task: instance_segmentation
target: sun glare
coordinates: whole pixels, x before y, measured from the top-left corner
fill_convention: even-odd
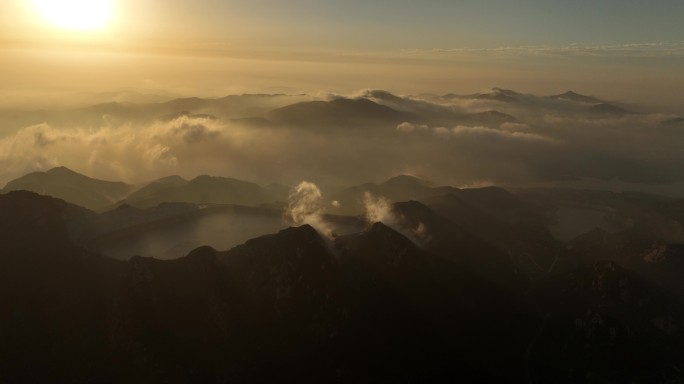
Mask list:
[[[35,9],[42,17],[45,22],[50,26],[68,30],[79,31],[91,31],[104,29],[113,17],[113,0],[32,0],[32,4]]]

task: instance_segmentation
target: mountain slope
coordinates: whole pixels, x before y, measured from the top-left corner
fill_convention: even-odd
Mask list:
[[[269,118],[278,124],[293,125],[316,126],[323,127],[327,125],[345,125],[388,124],[398,124],[412,118],[411,114],[398,111],[365,98],[352,99],[340,98],[330,101],[313,101],[294,104],[273,110],[269,113]]]
[[[589,96],[582,95],[572,91],[568,91],[562,94],[547,96],[547,98],[558,100],[563,100],[575,102],[579,103],[592,104],[596,104],[604,102],[599,99]]]
[[[171,181],[156,181],[126,198],[121,202],[141,208],[153,207],[163,202],[182,202],[200,204],[223,204],[256,205],[286,200],[287,196],[283,195],[274,190],[263,188],[256,184],[231,178],[217,177],[203,175],[186,182],[175,178]]]
[[[667,289],[680,287],[682,246],[647,247],[636,256],[648,265],[631,272],[610,261],[578,263],[577,268],[536,279],[525,293],[487,280],[474,260],[497,255],[455,220],[461,212],[460,224],[489,211],[486,221],[499,231],[516,224],[520,241],[537,242],[536,238],[522,236],[527,229],[521,216],[527,207],[500,189],[465,193],[448,220],[417,201],[395,204],[394,209],[412,228],[421,222],[433,240],[415,243],[383,223],[374,223],[362,231],[327,239],[307,225],[257,237],[225,252],[201,246],[180,259],[163,261],[139,256],[121,263],[87,251],[68,239],[75,208],[62,200],[21,191],[0,195],[0,373],[3,383],[44,382],[276,382],[400,382],[454,380],[473,382],[583,382],[590,376],[617,383],[636,377],[645,382],[680,379],[683,303]],[[575,242],[571,255],[597,250],[585,259],[618,253],[629,234],[613,239],[602,235]],[[647,280],[650,266],[655,274],[672,268],[665,286]],[[413,179],[400,178],[393,182],[413,184]],[[590,246],[597,240],[603,247]]]
[[[15,191],[0,196],[0,334],[0,376],[3,382],[90,381],[105,381],[115,373],[113,367],[107,362],[110,357],[108,346],[107,318],[116,279],[121,270],[121,264],[86,251],[72,243],[68,237],[64,215],[67,205],[64,201],[24,191]]]
[[[26,190],[62,199],[71,203],[95,210],[100,210],[125,197],[135,188],[123,182],[114,182],[94,179],[75,172],[65,167],[57,167],[44,172],[34,172],[11,181],[3,188],[2,193],[6,193],[15,190]]]

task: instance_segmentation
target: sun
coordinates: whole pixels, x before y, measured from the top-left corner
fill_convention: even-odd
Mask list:
[[[49,26],[66,30],[79,31],[94,31],[104,29],[110,22],[114,15],[114,7],[113,0],[31,0],[32,6]]]

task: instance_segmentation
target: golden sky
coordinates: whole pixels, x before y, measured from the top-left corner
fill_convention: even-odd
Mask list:
[[[683,2],[664,0],[648,3],[608,1],[597,3],[529,0],[517,2],[498,0],[489,2],[432,0],[427,2],[391,1],[366,2],[248,0],[4,0],[0,5],[0,56],[2,63],[0,102],[31,100],[37,94],[47,100],[51,94],[87,92],[127,88],[161,90],[182,94],[209,96],[235,92],[261,92],[280,91],[303,92],[328,91],[348,92],[363,88],[383,88],[402,93],[470,92],[493,87],[512,88],[527,92],[554,93],[569,89],[627,101],[656,103],[675,109],[680,102],[677,98],[684,90],[684,42],[677,38],[684,30],[676,15],[684,11]]]

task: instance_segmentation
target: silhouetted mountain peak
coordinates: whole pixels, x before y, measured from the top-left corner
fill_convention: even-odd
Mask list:
[[[3,191],[7,192],[13,190],[27,190],[59,198],[71,203],[95,210],[103,209],[129,194],[134,187],[125,183],[101,180],[96,179],[83,175],[65,167],[57,167],[44,172],[33,172],[8,182]]]
[[[338,98],[328,102],[332,105],[339,106],[345,108],[359,108],[365,111],[373,111],[386,110],[385,107],[371,100],[364,98],[357,98],[353,99],[343,98]]]
[[[471,125],[475,125],[498,126],[504,123],[515,123],[520,121],[513,116],[505,113],[494,110],[487,110],[489,111],[478,112],[466,114],[459,117],[459,122],[465,124]]]
[[[92,181],[107,182],[107,181],[95,179],[72,170],[64,166],[58,166],[50,169],[44,172],[35,172],[32,174],[44,174],[52,176],[52,177],[61,178],[64,180]]]
[[[263,253],[264,257],[269,257],[276,254],[282,254],[286,249],[290,252],[313,244],[321,249],[324,249],[323,240],[318,232],[311,225],[305,224],[298,227],[290,227],[282,230],[275,234],[264,235],[248,240],[247,242],[228,251],[228,255],[237,253],[238,254],[246,252],[250,254],[255,252],[259,253]],[[225,256],[223,260],[228,260]]]
[[[169,176],[164,177],[154,180],[153,182],[161,183],[165,184],[180,185],[187,183],[187,180],[182,177],[178,175],[171,175]]]
[[[224,188],[243,187],[259,189],[258,185],[250,182],[227,177],[204,175],[200,175],[189,181],[185,186],[185,187],[193,189],[198,188]]]
[[[514,96],[518,96],[521,94],[517,92],[509,89],[495,87],[493,88],[492,89],[492,93],[505,94],[505,95]]]
[[[491,92],[485,93],[480,93],[473,95],[471,95],[467,98],[472,98],[482,100],[489,100],[498,101],[502,102],[509,103],[517,101],[520,94],[514,91],[506,89],[496,88],[492,88]]]
[[[388,262],[395,266],[399,263],[403,263],[402,259],[407,255],[420,252],[416,245],[400,233],[381,222],[375,222],[362,233],[338,237],[335,242],[336,248],[342,250],[342,258],[346,259],[350,257],[355,258],[365,258],[375,263],[383,263]]]
[[[217,259],[218,253],[213,247],[209,246],[202,246],[193,250],[184,257],[190,260],[196,260],[202,262],[216,263]]]
[[[55,167],[47,171],[46,173],[60,176],[67,175],[72,176],[87,177],[74,171],[64,166],[58,166],[60,167]]]
[[[190,185],[204,185],[218,183],[222,183],[234,181],[238,181],[239,180],[228,178],[215,176],[205,175],[199,175],[192,179],[187,183]]]
[[[279,231],[277,235],[284,239],[292,240],[294,241],[298,240],[305,241],[317,241],[321,240],[320,234],[311,225],[307,224],[302,225],[297,227],[290,227]]]
[[[401,112],[387,106],[379,104],[367,98],[358,98],[354,99],[344,98],[339,98],[329,101],[311,101],[298,103],[279,108],[271,111],[270,116],[274,121],[287,124],[313,124],[320,125],[321,123],[332,124],[341,124],[353,122],[368,122],[372,121],[397,123],[412,118],[411,114]]]
[[[415,200],[411,200],[409,201],[393,203],[393,211],[408,220],[415,221],[419,221],[426,224],[435,220],[435,218],[440,217],[432,210],[424,204]]]
[[[579,94],[572,91],[568,91],[559,95],[546,96],[549,98],[559,100],[564,100],[582,103],[593,104],[598,103],[602,103],[602,100],[592,97]]]
[[[403,99],[387,91],[383,90],[367,90],[363,93],[362,97],[375,99],[392,102],[399,102],[403,101]]]
[[[264,188],[254,183],[227,177],[200,175],[187,182],[183,179],[177,176],[170,179],[152,182],[126,198],[126,202],[140,208],[154,207],[163,202],[184,202],[198,204],[233,204],[250,206],[277,201],[277,193]]]
[[[408,175],[399,175],[386,180],[382,185],[391,187],[410,188],[421,188],[430,187],[433,185],[429,182],[414,176]]]
[[[395,239],[399,239],[403,238],[403,236],[388,226],[381,222],[375,222],[364,232],[366,235],[373,236],[391,237]]]
[[[504,121],[513,122],[517,121],[518,120],[514,117],[508,114],[499,111],[493,110],[488,110],[486,111],[480,112],[472,114],[471,116],[475,116],[491,118],[496,118]]]

